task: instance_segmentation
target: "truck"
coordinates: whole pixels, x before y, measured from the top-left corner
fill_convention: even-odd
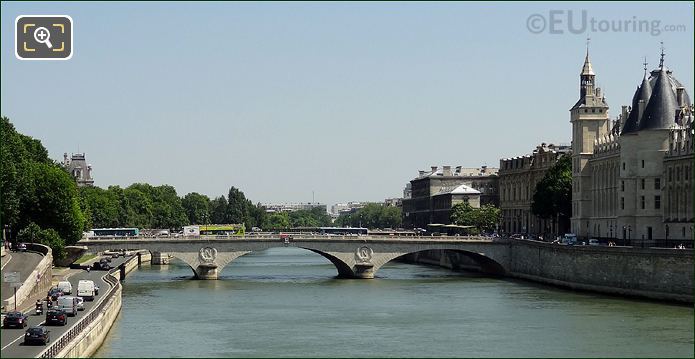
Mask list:
[[[94,281],[90,280],[80,280],[78,283],[77,295],[83,298],[88,301],[93,301],[95,294],[95,286]]]

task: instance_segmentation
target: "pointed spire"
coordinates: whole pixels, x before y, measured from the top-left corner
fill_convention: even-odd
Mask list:
[[[663,51],[662,53],[662,63],[649,100],[639,124],[639,130],[650,129],[660,129],[669,128],[675,121],[676,110],[678,106],[675,93],[672,87],[666,70],[663,66]]]
[[[660,42],[661,46],[661,55],[660,61],[659,68],[662,69],[664,65],[664,55],[665,57],[663,42],[664,41]]]
[[[591,63],[589,57],[589,48],[590,38],[587,38],[587,42],[586,53],[584,64],[583,66],[581,75],[596,75],[593,71]]]

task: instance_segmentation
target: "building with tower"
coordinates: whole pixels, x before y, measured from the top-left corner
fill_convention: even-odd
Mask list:
[[[91,164],[87,164],[85,157],[85,153],[79,153],[73,154],[69,160],[68,158],[68,154],[64,152],[64,160],[63,164],[64,166],[72,176],[75,180],[78,186],[93,186],[94,182],[92,175],[92,168]]]
[[[659,67],[649,72],[645,64],[643,77],[633,96],[631,106],[623,106],[617,120],[611,120],[608,114],[609,107],[600,89],[595,87],[596,77],[587,51],[580,76],[580,98],[570,110],[570,121],[572,125],[572,208],[571,231],[583,239],[594,238],[613,239],[627,244],[649,245],[681,243],[692,246],[693,211],[692,206],[693,108],[686,90],[664,63],[665,54],[662,50]]]

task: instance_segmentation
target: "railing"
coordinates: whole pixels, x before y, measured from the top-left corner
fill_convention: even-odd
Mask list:
[[[407,241],[414,240],[479,241],[500,241],[504,238],[498,237],[468,236],[398,236],[382,235],[328,234],[290,233],[286,233],[291,239],[298,240],[381,240]],[[115,240],[138,241],[154,241],[217,240],[263,240],[274,241],[283,240],[279,234],[264,234],[262,235],[248,235],[244,236],[224,235],[211,235],[191,236],[169,237],[90,237],[79,242],[95,242]]]
[[[70,330],[64,333],[38,356],[41,358],[53,358],[58,354],[69,344],[102,313],[111,300],[115,291],[120,285],[119,280],[114,277],[113,274],[119,271],[119,266],[109,271],[107,275],[103,278],[110,286],[107,292],[98,306],[92,309],[87,316],[80,319],[77,324],[73,326]],[[121,265],[125,265],[132,259],[138,260],[134,257],[125,262]]]

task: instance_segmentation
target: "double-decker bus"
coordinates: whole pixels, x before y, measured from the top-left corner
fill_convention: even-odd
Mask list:
[[[89,237],[136,237],[140,235],[140,232],[138,228],[94,228],[89,233]]]
[[[185,226],[183,232],[185,236],[212,235],[224,235],[245,236],[245,224],[208,224],[206,225]]]

